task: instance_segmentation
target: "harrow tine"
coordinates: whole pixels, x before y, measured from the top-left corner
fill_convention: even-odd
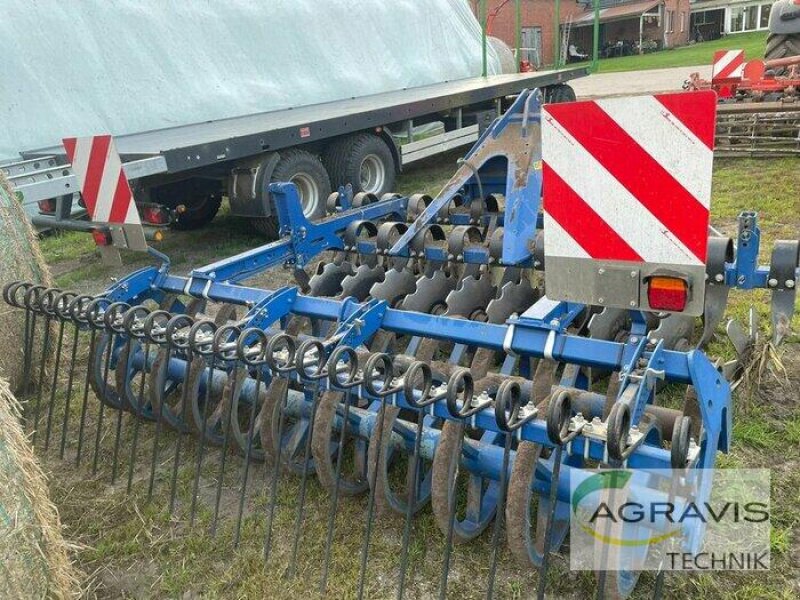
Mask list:
[[[68,371],[68,377],[64,413],[62,423],[60,444],[59,451],[59,459],[64,459],[69,422],[71,400],[72,396],[80,329],[80,325],[88,322],[85,318],[85,314],[84,303],[91,302],[92,297],[78,295],[70,304],[68,312],[74,328],[71,349],[70,367]]]
[[[117,415],[115,431],[115,437],[112,461],[112,466],[111,481],[112,485],[115,483],[118,469],[119,453],[121,441],[121,436],[123,420],[123,410],[122,403],[125,402],[120,394],[120,405],[117,410]],[[129,362],[132,348],[132,336],[128,335],[126,340],[124,349],[125,355]],[[124,365],[118,364],[117,368],[125,367],[127,372],[128,364]]]
[[[180,329],[190,327],[194,324],[194,320],[186,315],[177,315],[169,320],[166,327],[166,341],[167,345],[166,358],[168,364],[172,348],[183,349],[186,353],[185,367],[182,384],[180,413],[184,422],[188,422],[188,381],[193,357],[193,353],[189,343],[177,338],[177,334]],[[177,480],[182,443],[184,435],[179,431],[177,436],[170,485],[169,513],[173,515],[175,505],[177,485]],[[159,404],[153,454],[153,469],[151,473],[151,490],[153,474],[157,463],[159,434],[163,424],[162,414],[164,405]]]
[[[189,334],[189,345],[193,352],[208,358],[208,368],[202,417],[202,421],[199,425],[200,433],[200,446],[198,450],[194,477],[192,497],[190,512],[190,528],[194,525],[196,515],[197,503],[199,492],[199,483],[208,435],[206,429],[206,422],[208,418],[208,410],[210,402],[213,375],[216,364],[216,360],[212,345],[208,343],[201,344],[199,340],[201,330],[207,334],[216,335],[217,327],[213,321],[203,320],[193,324]]]
[[[141,423],[147,370],[147,364],[150,347],[152,341],[146,329],[146,324],[151,314],[150,310],[143,306],[137,306],[129,310],[125,317],[124,322],[129,342],[129,352],[127,356],[128,365],[126,365],[125,375],[127,379],[128,368],[133,358],[131,352],[133,339],[144,340],[144,345],[142,349],[143,356],[140,377],[140,386],[136,403],[135,411],[129,419],[134,419],[133,436],[128,464],[126,491],[129,495],[132,487],[134,462],[136,454],[139,432]],[[120,391],[120,397],[127,392],[123,387]]]
[[[399,388],[393,387],[394,367],[390,357],[384,353],[371,354],[365,365],[363,378],[365,387],[369,393],[380,398],[380,404],[377,417],[377,439],[381,440],[383,435],[384,416],[386,405],[386,396],[399,391]],[[370,542],[374,515],[377,469],[374,469],[369,486],[370,491],[368,501],[366,528],[363,540],[358,588],[358,596],[359,600],[363,599]],[[382,443],[376,449],[376,464],[380,464],[380,454]]]
[[[151,502],[155,484],[155,475],[157,467],[160,448],[160,438],[162,427],[162,406],[160,402],[151,402],[155,420],[155,429],[153,439],[153,446],[151,454],[151,463],[146,502]],[[147,330],[152,338],[155,319],[154,315],[160,313],[163,317],[168,319],[168,327],[172,320],[169,312],[154,311],[150,316],[150,327],[145,326],[146,332]],[[166,363],[168,365],[171,354],[172,344],[172,337],[168,328],[162,341],[165,346]],[[188,372],[189,361],[187,361],[186,366]],[[186,375],[184,378],[184,388],[186,381]],[[170,505],[170,514],[172,511],[172,505]],[[154,385],[151,380],[151,387]]]
[[[333,386],[345,389],[342,427],[340,431],[335,470],[334,487],[328,521],[322,575],[320,585],[320,593],[325,594],[327,590],[327,585],[333,537],[340,493],[341,475],[344,452],[347,436],[348,423],[352,398],[352,388],[359,383],[356,379],[358,367],[358,359],[351,347],[341,347],[334,350],[328,362],[328,376],[332,387]],[[347,368],[346,375],[346,380],[342,380],[337,374],[338,366],[344,363]]]
[[[268,340],[266,335],[262,330],[254,328],[243,331],[237,343],[237,354],[242,362],[256,369],[255,386],[255,393],[250,412],[250,418],[248,430],[237,516],[234,538],[234,548],[238,547],[240,539],[241,528],[249,471],[256,417],[256,408],[260,394],[262,379],[262,369],[266,361],[266,349]],[[248,339],[254,338],[258,347],[255,355],[251,354],[251,350],[255,350],[255,345],[248,345]],[[236,396],[237,403],[240,396]]]
[[[321,393],[321,379],[327,375],[324,368],[326,358],[324,346],[318,340],[309,340],[298,346],[295,358],[295,368],[304,379],[313,381],[311,396],[312,403],[307,434],[304,449],[303,468],[301,478],[301,486],[294,529],[291,558],[287,572],[287,577],[293,577],[295,573],[304,516],[308,476],[310,470],[307,466],[311,458],[312,440],[317,410]],[[310,355],[313,350],[316,350],[317,360],[316,369],[310,371],[305,363],[306,355]]]
[[[235,356],[231,357],[222,346],[228,336],[239,336],[241,332],[239,326],[230,324],[220,327],[214,337],[214,351],[220,355],[223,360],[233,359],[233,365],[227,379],[230,384],[230,393],[227,407],[222,407],[225,414],[223,421],[223,439],[215,499],[214,513],[210,533],[212,537],[216,535],[223,484],[229,444],[232,409],[237,387],[240,365]]]
[[[456,495],[453,491],[448,500],[448,523],[442,567],[440,576],[439,599],[442,600],[446,597],[452,550],[456,516]],[[457,449],[457,453],[460,455],[463,445],[464,424],[460,420],[458,423],[459,441]],[[458,469],[458,461],[454,461],[450,466],[451,473],[448,473],[448,481],[455,481]]]
[[[46,287],[39,285],[29,285],[23,296],[23,305],[25,309],[26,317],[26,332],[27,336],[25,345],[23,371],[22,384],[22,392],[25,396],[30,393],[31,379],[31,371],[33,364],[33,357],[37,316],[37,311],[34,307],[33,302],[39,303],[41,297],[41,293]],[[30,328],[27,327],[29,322]]]
[[[59,321],[56,352],[51,383],[50,395],[47,412],[44,451],[48,452],[52,429],[52,423],[55,400],[64,336],[65,323],[69,316],[67,312],[71,299],[78,296],[71,292],[63,292],[56,297],[53,308],[57,316]]]
[[[108,301],[103,297],[92,300],[89,304],[86,311],[86,320],[88,324],[90,336],[89,345],[89,355],[90,359],[96,353],[97,336],[97,332],[103,325],[103,317],[100,311],[101,305]],[[86,374],[84,381],[82,403],[79,424],[78,440],[75,463],[76,467],[80,467],[84,437],[88,405],[88,397],[90,388],[91,368],[87,363]],[[104,404],[101,401],[100,406]]]
[[[108,378],[113,348],[117,332],[115,325],[117,313],[125,311],[130,307],[123,303],[114,303],[109,306],[103,316],[103,323],[108,332],[108,337],[107,346],[105,352],[105,362],[103,368],[103,374],[102,397],[99,407],[94,454],[92,469],[92,474],[96,475],[99,462],[99,457],[104,411],[105,400],[107,396],[108,388]],[[117,441],[115,444],[115,463],[118,450],[118,443],[121,426],[121,413],[118,420],[117,435]],[[114,482],[116,471],[116,463],[112,471],[112,483]]]
[[[486,597],[489,600],[494,597],[494,591],[497,566],[499,555],[499,547],[505,511],[505,500],[507,492],[507,482],[508,478],[507,474],[509,466],[512,441],[512,434],[509,432],[504,435],[502,469],[500,475],[498,505],[492,537],[492,547]]]
[[[553,464],[552,469],[549,494],[549,509],[546,519],[542,556],[539,572],[539,583],[537,591],[537,600],[544,600],[546,588],[547,574],[552,546],[553,529],[557,504],[557,494],[560,476],[561,463],[564,446],[572,439],[577,436],[578,432],[569,432],[569,424],[572,411],[571,398],[567,392],[556,390],[552,395],[548,404],[548,410],[546,419],[547,433],[550,440],[555,446],[552,455]]]
[[[279,403],[278,412],[278,427],[276,441],[275,456],[271,480],[270,495],[263,551],[265,566],[270,557],[275,509],[277,502],[277,492],[282,456],[282,441],[285,419],[285,411],[288,398],[288,390]],[[275,336],[268,342],[266,357],[268,364],[274,375],[283,377],[293,370],[296,352],[296,343],[292,337],[284,333]]]
[[[406,576],[408,565],[410,540],[413,514],[417,499],[417,493],[419,482],[419,468],[421,460],[421,452],[425,415],[423,408],[431,402],[428,396],[432,383],[432,373],[429,365],[425,362],[416,361],[409,366],[404,377],[404,391],[407,402],[417,410],[417,423],[408,488],[408,497],[404,520],[404,526],[401,547],[401,554],[399,572],[399,582],[396,596],[398,600],[402,599],[404,595]],[[421,378],[422,388],[421,400],[417,401],[414,394],[418,378]]]
[[[41,351],[41,359],[39,367],[39,373],[37,381],[37,393],[36,402],[34,410],[34,425],[31,440],[32,447],[36,447],[36,442],[41,414],[40,413],[44,387],[45,367],[49,353],[52,313],[53,307],[52,303],[54,294],[60,293],[60,289],[50,288],[43,292],[40,301],[40,306],[45,315],[44,322],[44,334]]]
[[[340,481],[344,452],[343,450],[346,440],[351,402],[351,389],[349,388],[345,391],[342,427],[339,438],[339,446],[337,450],[335,477],[334,488],[331,502],[331,506],[328,520],[322,574],[320,585],[320,593],[324,595],[327,591],[327,584],[333,538],[339,497],[340,485]]]

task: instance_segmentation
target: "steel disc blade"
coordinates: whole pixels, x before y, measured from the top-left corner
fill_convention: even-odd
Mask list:
[[[457,315],[470,318],[478,311],[485,311],[489,303],[495,297],[496,289],[492,282],[491,277],[486,273],[477,278],[471,277],[463,280],[461,287],[450,293],[446,299],[447,307],[446,316],[453,316]]]
[[[357,268],[355,273],[344,278],[342,282],[342,290],[341,297],[353,297],[360,301],[365,300],[369,295],[370,289],[377,283],[384,280],[385,272],[382,267],[371,267],[367,265],[362,265]]]
[[[538,291],[532,288],[527,280],[523,279],[520,283],[509,282],[505,283],[501,289],[500,296],[490,302],[486,311],[489,323],[504,323],[513,313],[522,313],[538,300]]]
[[[427,313],[432,313],[437,305],[444,305],[445,297],[456,288],[458,281],[456,277],[447,275],[444,271],[439,270],[435,272],[430,276],[421,277],[416,282],[416,290],[405,298],[402,307],[405,310]]]
[[[346,261],[340,264],[330,263],[325,264],[320,273],[313,276],[310,280],[309,284],[312,296],[335,296],[342,292],[342,281],[348,276],[354,273],[353,265]]]
[[[387,272],[383,281],[373,285],[369,293],[372,298],[388,301],[390,306],[395,306],[401,302],[403,298],[416,291],[416,277],[413,272],[407,269],[398,270],[392,269]]]

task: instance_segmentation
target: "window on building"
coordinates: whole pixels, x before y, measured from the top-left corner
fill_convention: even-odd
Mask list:
[[[757,30],[758,16],[759,6],[757,5],[746,7],[744,13],[745,17],[744,30],[748,31]]]
[[[666,11],[665,28],[665,33],[672,33],[674,30],[674,11]]]
[[[730,10],[730,32],[738,32],[743,31],[744,17],[744,7],[732,7]]]
[[[769,19],[771,8],[771,4],[762,4],[760,7],[760,12],[759,29],[764,29],[768,28],[769,23]]]
[[[680,14],[680,31],[681,33],[685,32],[686,24],[686,14],[683,10]]]
[[[757,4],[741,7],[742,6],[729,8],[729,32],[734,33],[767,29],[769,22],[769,17],[771,9],[771,4],[766,3],[762,4]]]

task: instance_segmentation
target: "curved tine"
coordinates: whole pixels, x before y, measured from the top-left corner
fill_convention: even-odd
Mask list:
[[[31,282],[14,281],[4,287],[3,293],[3,297],[7,304],[17,308],[25,308],[24,300],[24,296],[33,285]],[[20,291],[23,294],[20,296]]]
[[[88,313],[89,307],[94,299],[94,297],[89,295],[77,295],[70,304],[68,311],[70,317],[76,325],[89,325]]]
[[[165,310],[155,310],[146,319],[144,325],[146,342],[166,346],[167,362],[171,354],[171,348],[188,349],[188,336],[179,335],[180,331],[187,327],[191,328],[194,323],[194,319],[188,315],[182,314],[173,315]],[[159,463],[160,443],[160,438],[163,425],[163,407],[162,403],[151,405],[156,419],[151,457],[150,474],[148,484],[147,501],[151,501],[155,485],[155,473]],[[180,454],[183,436],[178,434],[176,441],[175,455],[170,490],[170,504],[169,511],[171,515],[174,507],[174,495],[176,487],[177,467]],[[186,382],[184,377],[182,398],[184,409],[187,393]],[[191,363],[187,357],[185,367],[187,374]],[[186,416],[183,410],[181,416]]]
[[[123,326],[127,334],[136,339],[144,339],[146,335],[144,324],[145,321],[152,311],[144,305],[136,305],[127,310],[123,316]]]
[[[236,353],[236,346],[235,341],[241,333],[241,329],[238,324],[233,323],[229,323],[218,328],[214,334],[212,342],[212,350],[215,355],[224,360],[234,360],[237,358]]]
[[[266,360],[270,369],[278,373],[286,373],[294,371],[295,357],[297,346],[295,338],[285,333],[281,333],[269,339],[266,350]]]
[[[617,461],[624,461],[628,456],[633,448],[628,445],[628,435],[632,424],[630,407],[626,402],[618,401],[613,406],[607,420],[607,438],[606,445],[608,453],[610,459]]]
[[[54,305],[54,310],[55,316],[59,318],[62,321],[66,321],[71,319],[70,310],[73,300],[78,297],[77,293],[70,291],[63,291],[55,298]]]
[[[446,400],[448,411],[456,418],[467,418],[478,412],[490,404],[490,400],[481,405],[473,406],[474,394],[474,379],[468,369],[463,368],[457,370],[452,374],[447,383]]]
[[[522,397],[522,390],[518,381],[509,379],[502,382],[497,391],[495,401],[495,418],[500,429],[506,432],[512,432],[519,428],[527,422],[535,418],[537,412],[533,411],[528,415],[522,418],[519,417],[520,410],[529,402]]]
[[[55,310],[56,301],[62,292],[62,290],[58,288],[48,288],[42,292],[39,302],[39,308],[42,313],[50,317],[54,317],[56,313]]]
[[[65,324],[69,319],[69,314],[68,310],[72,299],[78,295],[70,291],[63,291],[57,295],[53,301],[52,308],[53,312],[52,316],[58,319],[58,330],[54,364],[52,371],[52,377],[50,383],[50,393],[47,410],[45,433],[44,451],[48,452],[52,429],[56,391],[58,387],[58,378],[60,374],[60,366],[64,337]]]
[[[381,398],[392,394],[398,390],[397,385],[393,388],[391,384],[394,378],[394,363],[389,355],[381,352],[371,354],[366,361],[363,374],[363,383],[368,393]]]
[[[324,344],[318,340],[306,340],[300,344],[295,353],[295,369],[302,379],[310,381],[320,380],[324,378],[329,374],[326,368],[326,352]],[[316,360],[314,362],[313,353],[316,352]],[[311,362],[307,364],[307,357],[311,359]]]
[[[427,406],[437,399],[430,396],[432,385],[432,371],[430,367],[427,363],[420,361],[414,361],[409,367],[404,375],[403,386],[406,402],[413,408],[421,409]],[[422,387],[418,391],[416,384],[418,380],[422,382]],[[416,399],[416,392],[419,392],[420,400]]]
[[[205,319],[196,322],[190,329],[188,339],[189,351],[205,358],[208,363],[205,397],[203,405],[202,418],[198,434],[200,438],[195,467],[190,508],[190,528],[194,526],[199,492],[199,484],[207,440],[206,422],[208,417],[208,408],[210,397],[210,392],[215,365],[215,358],[212,341],[217,329],[216,323],[210,319]]]
[[[264,331],[258,328],[248,328],[241,333],[237,342],[237,353],[239,360],[249,366],[257,367],[255,377],[255,396],[250,408],[247,438],[243,465],[234,538],[234,549],[238,546],[240,538],[245,499],[247,488],[256,417],[256,410],[259,402],[261,382],[263,374],[262,366],[267,363],[266,359],[268,338]],[[231,403],[238,402],[238,398],[231,398]]]
[[[110,305],[105,312],[103,318],[104,326],[108,329],[115,333],[121,334],[125,333],[124,322],[124,314],[132,308],[129,304],[122,302],[115,302]]]
[[[150,352],[150,346],[153,342],[152,335],[152,322],[148,320],[153,311],[145,306],[139,306],[131,309],[125,316],[126,329],[132,337],[144,341],[142,352],[143,360],[140,375],[139,390],[134,413],[131,417],[134,421],[133,438],[131,442],[131,448],[128,460],[128,467],[126,493],[130,493],[132,487],[134,466],[137,453],[140,426],[142,421],[142,413],[144,402],[144,393],[148,368],[148,356]],[[127,360],[131,360],[131,352]]]
[[[144,319],[143,329],[145,338],[148,342],[163,346],[169,340],[172,345],[176,347],[176,342],[175,335],[179,329],[191,326],[194,320],[186,315],[179,315],[173,316],[170,312],[163,310],[154,310]],[[183,339],[184,345],[186,340]]]
[[[328,360],[327,369],[329,381],[332,388],[345,390],[356,386],[362,383],[364,379],[358,379],[359,365],[359,358],[356,352],[352,347],[346,346],[338,346],[331,354]],[[339,366],[344,364],[345,368],[340,375]],[[343,379],[341,375],[345,375]]]
[[[24,282],[20,280],[13,280],[4,285],[2,289],[2,297],[5,303],[13,306],[17,306],[13,300],[17,289],[22,286]]]
[[[34,410],[34,426],[31,438],[31,444],[35,449],[38,432],[40,419],[40,413],[44,388],[45,370],[47,359],[50,349],[51,329],[50,327],[51,319],[55,317],[55,311],[54,300],[62,291],[56,288],[48,288],[38,296],[38,304],[36,310],[43,314],[45,323],[41,348],[39,370],[37,382],[37,392]],[[60,335],[63,336],[63,325],[60,329]]]
[[[64,405],[64,412],[61,425],[61,432],[59,452],[59,458],[63,460],[65,454],[67,437],[69,425],[70,409],[72,397],[78,347],[79,335],[81,325],[87,324],[86,313],[89,303],[93,298],[87,295],[76,295],[69,304],[66,312],[68,317],[72,322],[74,327],[71,352],[71,361],[68,373],[67,384]]]
[[[42,285],[33,285],[28,288],[23,297],[23,303],[25,308],[30,311],[37,313],[42,313],[40,304],[43,293],[47,288]]]
[[[190,328],[189,334],[187,339],[188,345],[192,352],[205,357],[211,356],[214,352],[212,342],[217,330],[217,325],[212,319],[204,319],[195,322]]]
[[[106,396],[108,373],[114,346],[113,341],[113,333],[117,333],[118,337],[125,333],[129,334],[125,342],[125,354],[126,358],[124,364],[117,364],[116,369],[123,369],[127,380],[127,373],[131,360],[132,344],[134,337],[131,332],[139,306],[131,306],[126,303],[119,302],[111,305],[105,316],[106,325],[113,331],[109,336],[106,358],[106,364],[104,365],[103,396]],[[115,484],[119,462],[119,455],[122,431],[123,414],[125,405],[129,404],[129,400],[124,400],[125,394],[124,390],[117,390],[119,398],[119,406],[117,410],[112,460],[111,483]],[[141,371],[143,375],[147,367],[143,365]]]
[[[268,337],[264,331],[254,327],[243,330],[237,340],[237,355],[240,361],[250,366],[260,366],[267,363],[267,353]]]
[[[111,304],[111,300],[101,295],[100,297],[94,298],[89,304],[86,310],[86,318],[89,325],[95,331],[100,330],[105,328],[105,314]]]
[[[572,413],[572,399],[569,393],[563,389],[556,389],[551,396],[548,406],[546,421],[546,428],[548,437],[553,444],[560,447],[575,437],[579,432],[569,432],[569,424]]]

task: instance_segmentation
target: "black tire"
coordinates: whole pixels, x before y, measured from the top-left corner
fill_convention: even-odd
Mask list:
[[[323,162],[329,174],[334,188],[352,183],[354,193],[365,192],[372,193],[379,197],[383,194],[393,191],[396,177],[396,169],[393,154],[386,142],[379,136],[367,133],[361,133],[335,141],[327,147],[323,155]]]
[[[306,151],[297,149],[292,149],[280,152],[280,159],[273,171],[269,183],[282,182],[291,182],[296,184],[301,195],[301,200],[309,194],[313,194],[314,207],[309,212],[303,211],[310,220],[315,220],[325,216],[325,203],[331,192],[331,184],[328,174],[319,157]],[[278,217],[274,214],[267,217],[260,217],[251,220],[253,227],[260,233],[269,239],[277,239],[279,232]]]
[[[544,90],[544,104],[554,103],[572,102],[576,101],[576,95],[573,88],[566,84],[559,84],[557,85],[547,86]]]
[[[222,190],[220,181],[209,179],[195,178],[166,184],[152,190],[151,197],[155,203],[174,209],[182,205],[185,209],[171,225],[173,229],[185,231],[197,229],[206,225],[212,221],[218,212],[222,201]]]
[[[770,34],[767,39],[765,54],[765,59],[769,60],[796,56],[800,55],[800,33],[792,34]],[[787,71],[786,67],[773,69],[776,75],[784,75]]]

